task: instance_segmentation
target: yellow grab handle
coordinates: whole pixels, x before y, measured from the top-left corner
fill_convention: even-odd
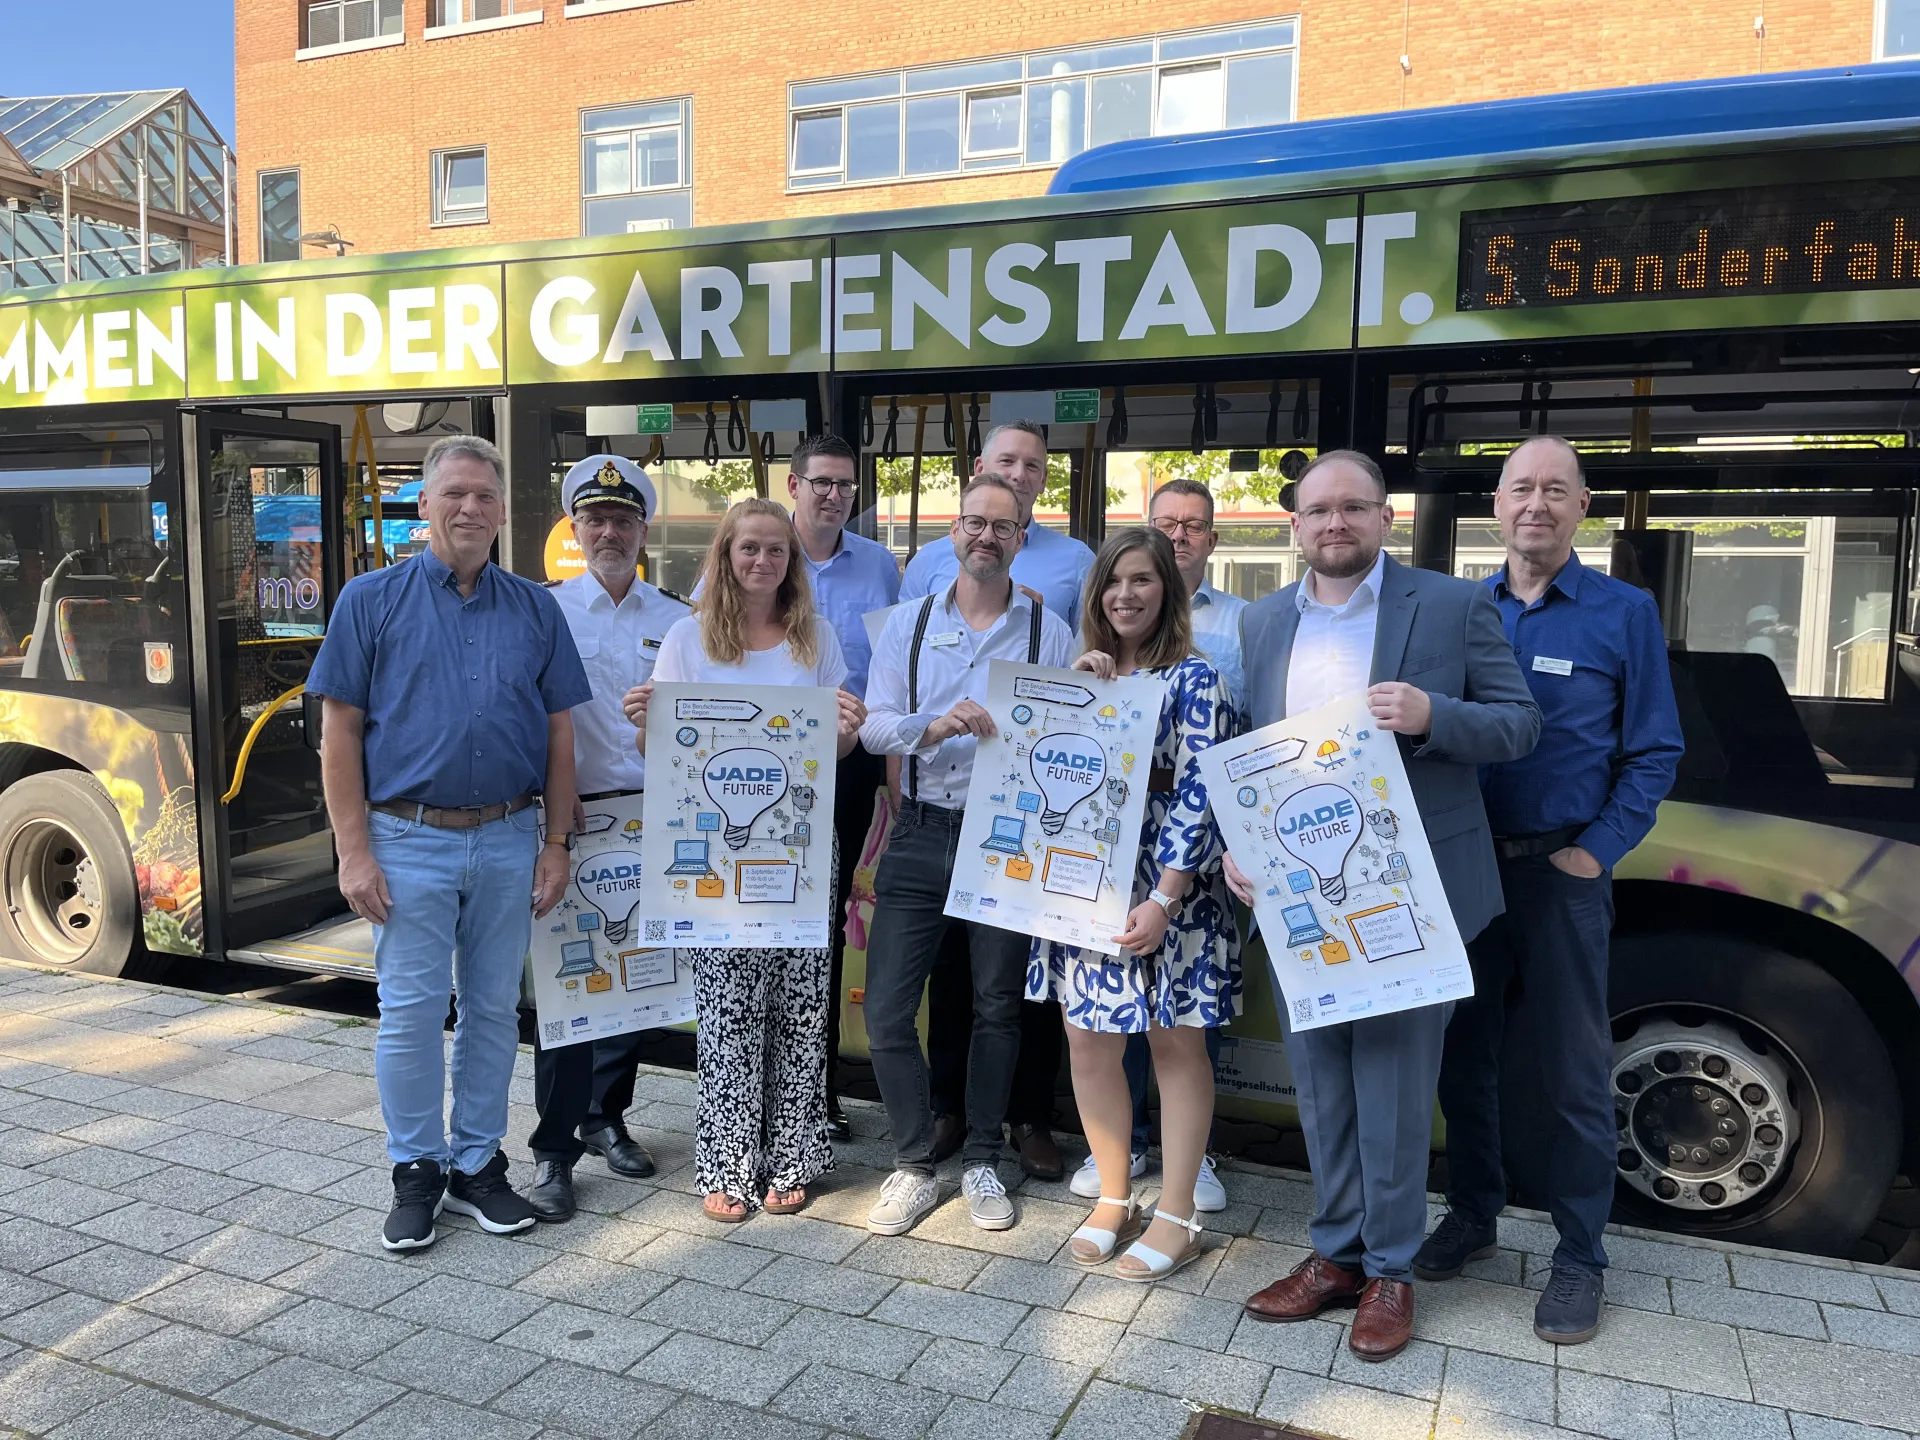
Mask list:
[[[269,720],[289,702],[305,694],[305,687],[303,683],[289,689],[276,698],[253,722],[244,740],[237,758],[235,774],[231,786],[221,798],[221,804],[230,804],[240,790],[250,755],[259,735]]]

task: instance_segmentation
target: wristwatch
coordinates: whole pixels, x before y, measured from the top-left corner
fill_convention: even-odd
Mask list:
[[[1161,906],[1170,921],[1177,917],[1184,903],[1180,900],[1155,889],[1150,892],[1149,900]]]

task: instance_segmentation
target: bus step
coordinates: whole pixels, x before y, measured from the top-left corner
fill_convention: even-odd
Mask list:
[[[358,917],[350,916],[330,921],[297,934],[257,943],[250,947],[228,949],[228,959],[302,971],[373,978],[374,943],[371,923]]]

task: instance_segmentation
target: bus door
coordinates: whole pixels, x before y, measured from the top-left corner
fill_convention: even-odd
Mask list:
[[[283,935],[345,908],[336,889],[334,850],[321,785],[315,705],[306,704],[303,689],[343,578],[345,513],[337,426],[245,415],[207,414],[196,428],[207,602],[200,624],[210,682],[200,723],[210,732],[211,782],[218,790],[213,827],[223,905],[225,949]]]

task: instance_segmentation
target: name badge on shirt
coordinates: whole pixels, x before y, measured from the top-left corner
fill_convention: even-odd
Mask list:
[[[642,637],[641,642],[642,649],[655,650],[659,649],[662,643],[662,639],[653,637]]]
[[[958,631],[950,631],[929,636],[927,642],[931,648],[942,648],[956,646],[962,641],[962,634]]]
[[[1570,676],[1573,672],[1573,662],[1569,660],[1549,657],[1541,655],[1534,657],[1532,664],[1533,671],[1564,676]]]

